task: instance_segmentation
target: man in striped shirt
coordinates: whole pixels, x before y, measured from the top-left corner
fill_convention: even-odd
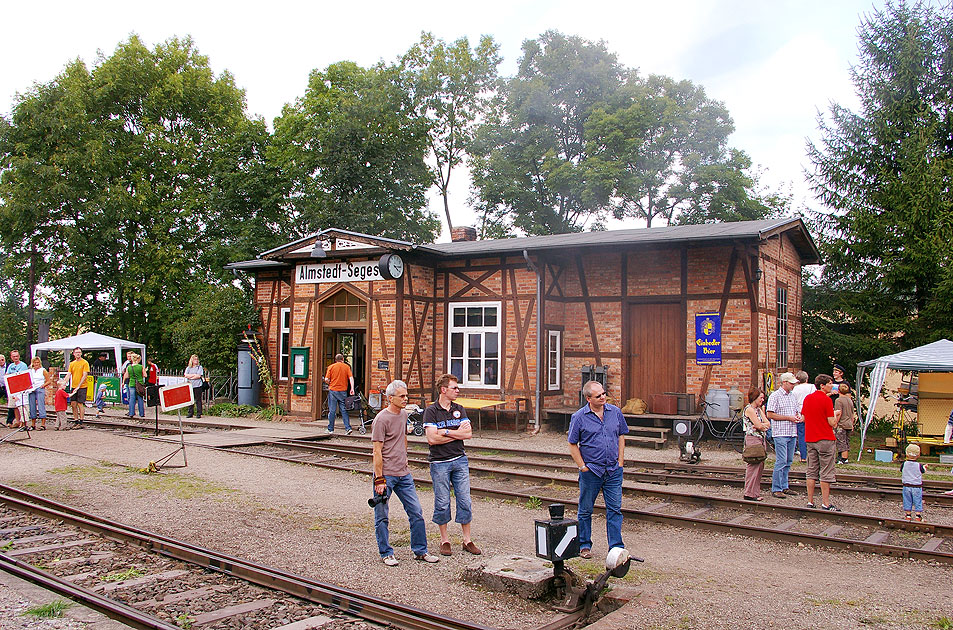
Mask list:
[[[797,493],[789,488],[789,473],[797,440],[797,424],[803,422],[799,414],[799,397],[792,392],[798,381],[792,372],[786,372],[780,375],[780,387],[769,395],[766,408],[767,416],[770,421],[776,456],[772,480],[772,496],[782,499]]]

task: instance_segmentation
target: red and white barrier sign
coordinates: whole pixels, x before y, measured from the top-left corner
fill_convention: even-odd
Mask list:
[[[192,385],[187,383],[182,385],[160,388],[159,391],[160,405],[163,412],[179,409],[193,405],[195,401]]]
[[[8,394],[16,394],[30,390],[32,387],[32,378],[29,372],[24,372],[13,375],[6,375],[6,386]]]

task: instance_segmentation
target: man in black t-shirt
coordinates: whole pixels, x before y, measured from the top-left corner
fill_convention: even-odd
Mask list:
[[[434,493],[434,507],[433,522],[438,525],[441,537],[440,554],[446,556],[453,554],[447,529],[451,514],[450,505],[450,489],[452,485],[456,499],[456,522],[462,524],[463,550],[475,555],[481,555],[481,550],[472,542],[470,525],[472,518],[468,462],[464,448],[464,440],[472,437],[471,425],[464,408],[453,401],[460,395],[457,377],[451,374],[445,374],[435,383],[439,394],[437,401],[426,409],[422,418],[430,450],[430,468]]]

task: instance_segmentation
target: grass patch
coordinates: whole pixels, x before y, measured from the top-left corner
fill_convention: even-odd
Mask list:
[[[953,619],[944,616],[936,619],[930,622],[931,627],[936,628],[940,630],[953,630]]]
[[[30,616],[38,618],[49,619],[62,617],[65,610],[66,610],[75,604],[73,602],[64,600],[55,600],[52,602],[37,606],[31,607],[22,613],[23,616]]]
[[[190,499],[234,491],[224,486],[214,482],[203,480],[188,474],[173,473],[167,474],[153,474],[146,468],[138,468],[103,462],[90,465],[70,465],[50,470],[52,474],[65,475],[73,478],[122,485],[142,491],[151,491],[171,494],[178,499]]]
[[[306,529],[313,531],[320,531],[327,530],[361,532],[375,529],[373,519],[365,520],[351,520],[340,517],[322,517],[312,522]]]
[[[535,496],[531,496],[525,503],[524,506],[529,509],[533,510],[537,510],[542,508],[542,502],[540,498]]]
[[[179,615],[175,619],[175,623],[181,628],[185,630],[189,630],[193,627],[194,619],[190,616],[184,613]]]
[[[145,476],[137,474],[135,478],[124,481],[130,486],[139,490],[154,491],[171,494],[180,499],[190,499],[225,493],[234,492],[234,490],[218,483],[197,478],[191,475],[178,474],[168,475],[149,474]]]
[[[659,583],[667,579],[667,575],[660,571],[647,567],[644,567],[633,570],[631,569],[623,579],[625,582],[629,582],[641,584],[652,584]]]
[[[106,575],[101,578],[103,581],[112,582],[119,582],[144,576],[145,574],[143,571],[135,567],[131,567],[123,571],[114,572]]]
[[[216,403],[206,409],[206,414],[210,416],[227,417],[232,418],[245,417],[259,412],[259,407],[248,405],[240,405],[232,403]]]

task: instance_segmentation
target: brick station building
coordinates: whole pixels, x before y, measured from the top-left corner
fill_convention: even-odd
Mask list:
[[[277,401],[293,418],[318,419],[324,402],[323,373],[337,352],[345,353],[360,391],[382,390],[393,378],[403,379],[417,402],[433,401],[433,383],[441,373],[456,373],[464,397],[503,401],[504,418],[512,419],[519,408],[522,422],[544,420],[547,410],[578,408],[584,367],[607,366],[607,390],[614,403],[666,392],[694,393],[700,399],[710,387],[747,389],[763,382],[764,374],[801,368],[801,266],[819,263],[819,254],[802,220],[795,218],[730,223],[622,230],[478,241],[472,228],[454,229],[453,242],[419,245],[331,228],[261,254],[255,260],[232,263],[228,268],[255,274],[255,304],[260,310],[263,345],[277,384]],[[721,314],[721,364],[704,366],[696,362],[696,314]],[[304,347],[309,355],[306,374],[296,374],[292,357]]]

